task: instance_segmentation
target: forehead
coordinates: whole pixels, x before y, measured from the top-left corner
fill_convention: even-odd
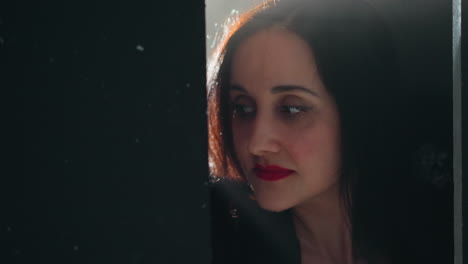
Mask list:
[[[260,85],[272,86],[276,85],[289,84],[307,85],[314,81],[317,77],[317,70],[312,51],[306,42],[300,37],[295,34],[283,29],[275,28],[263,30],[251,36],[242,42],[234,54],[232,62],[231,83],[240,84],[247,86],[257,87]]]

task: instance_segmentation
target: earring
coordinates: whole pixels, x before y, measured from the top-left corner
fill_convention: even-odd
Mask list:
[[[254,188],[253,187],[250,183],[251,182],[247,182],[247,186],[249,187],[252,192],[254,192]]]

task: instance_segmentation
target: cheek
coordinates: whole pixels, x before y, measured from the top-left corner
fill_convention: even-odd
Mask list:
[[[240,162],[243,163],[247,157],[247,144],[249,136],[249,131],[248,127],[244,124],[239,124],[238,122],[234,121],[232,125],[233,144],[236,155]]]
[[[312,129],[293,136],[294,141],[292,141],[289,147],[291,156],[295,160],[297,168],[302,168],[308,170],[313,169],[314,171],[321,170],[319,171],[328,170],[335,170],[338,168],[340,161],[340,147],[338,130],[334,127],[316,127]]]

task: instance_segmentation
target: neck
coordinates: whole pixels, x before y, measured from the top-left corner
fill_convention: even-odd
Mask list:
[[[353,263],[351,232],[346,212],[339,194],[338,187],[335,187],[323,194],[294,208],[293,212],[295,228],[300,245],[303,258],[308,256],[326,263]]]

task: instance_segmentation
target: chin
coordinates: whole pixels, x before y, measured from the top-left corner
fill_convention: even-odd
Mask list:
[[[260,207],[265,210],[272,212],[281,212],[290,209],[292,206],[288,204],[287,204],[283,201],[279,201],[276,199],[268,199],[261,197],[257,197],[256,195],[256,200],[259,206]]]

